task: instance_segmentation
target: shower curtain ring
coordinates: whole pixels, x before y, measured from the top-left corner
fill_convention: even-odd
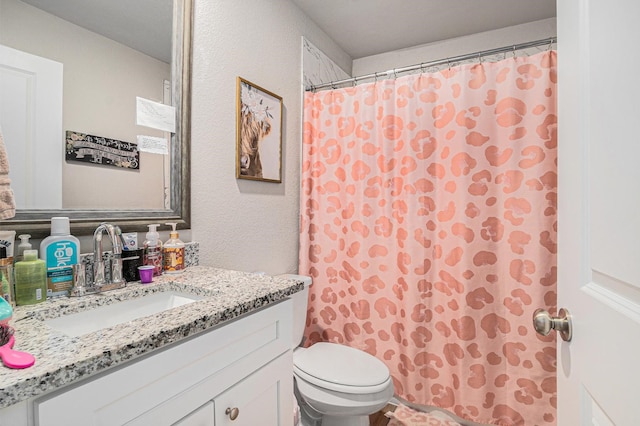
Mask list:
[[[515,59],[516,55],[516,47],[517,46],[513,45],[513,56]]]
[[[551,51],[552,49],[552,47],[554,40],[552,37],[550,40],[550,42],[548,47],[548,51]]]
[[[447,60],[448,69],[451,70],[451,65],[450,60],[448,57]]]
[[[357,84],[357,77],[353,77],[353,83],[352,87],[355,87]]]
[[[394,79],[397,79],[397,71],[394,67],[393,71]]]

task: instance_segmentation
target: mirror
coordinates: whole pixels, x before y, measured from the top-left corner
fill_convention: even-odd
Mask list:
[[[167,132],[150,128],[146,131],[140,126],[134,131],[147,136],[164,136],[168,142],[168,155],[139,152],[140,170],[126,170],[92,164],[71,163],[68,156],[65,165],[63,152],[61,161],[72,176],[85,176],[77,180],[86,186],[71,192],[82,195],[75,201],[60,203],[60,208],[38,207],[19,208],[13,219],[0,222],[0,228],[29,233],[36,239],[49,234],[51,216],[68,216],[71,220],[72,233],[79,235],[91,234],[100,222],[107,221],[118,224],[124,231],[143,231],[149,223],[177,222],[180,229],[189,227],[190,213],[190,177],[189,172],[190,140],[190,77],[192,30],[192,0],[167,0],[173,3],[172,33],[170,53],[171,59],[166,73],[170,83],[160,87],[159,91],[170,92],[170,101],[175,110],[175,132]],[[132,2],[124,0],[64,0],[72,3],[71,10],[93,3],[121,3],[127,8],[125,13],[120,13],[118,22],[108,21],[115,32],[124,33],[129,28],[143,25],[124,21],[132,16],[132,7],[141,7],[145,16],[151,22],[153,15],[159,14],[158,0]],[[138,182],[143,176],[143,164],[146,172],[152,169],[151,164],[156,164],[155,174],[152,181],[137,186],[160,194],[153,203],[124,201],[132,182]],[[0,0],[0,22],[10,19],[11,5],[34,7],[25,3],[52,4],[45,0]],[[98,108],[91,108],[91,95],[86,95],[85,109],[94,115],[93,119],[107,121],[114,113],[100,113]],[[97,136],[129,142],[137,141],[117,137],[116,125],[109,123]],[[64,131],[91,132],[80,125],[69,125],[65,116]],[[107,68],[107,73],[126,72],[129,65],[120,63]],[[60,130],[58,152],[68,151],[68,142],[65,150],[65,134]],[[119,120],[136,124],[136,105],[132,112]],[[0,25],[0,46],[10,39],[3,34],[10,25]],[[108,198],[98,184],[107,184],[116,195]],[[34,174],[47,175],[33,159],[29,164],[35,169]],[[37,185],[36,188],[44,186],[43,193],[51,192],[48,185]],[[86,67],[96,66],[94,62],[85,59]],[[84,202],[93,197],[98,202],[94,204]],[[92,174],[82,175],[73,169]],[[151,96],[146,96],[150,100],[159,101]],[[68,188],[68,181],[61,186]],[[64,106],[66,115],[67,104],[65,100]],[[107,21],[106,16],[102,15],[101,19]],[[12,161],[11,166],[12,172],[15,166]],[[124,206],[116,204],[119,200]]]

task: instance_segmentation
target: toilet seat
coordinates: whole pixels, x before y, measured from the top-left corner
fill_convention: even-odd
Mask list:
[[[332,343],[320,342],[306,349],[298,348],[294,353],[294,374],[309,383],[322,388],[338,392],[353,394],[368,394],[384,391],[389,385],[391,380],[387,366],[375,357],[363,351],[346,346]]]

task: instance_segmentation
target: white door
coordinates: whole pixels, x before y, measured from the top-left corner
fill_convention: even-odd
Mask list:
[[[640,3],[636,0],[558,0],[558,82],[559,122],[558,291],[558,308],[568,308],[573,317],[573,340],[567,344],[558,337],[558,426],[589,425],[640,425],[640,239],[640,45]]]
[[[64,145],[62,104],[63,100],[63,65],[58,62],[0,45],[0,124],[9,161],[11,185],[14,192],[17,209],[62,209],[62,165],[64,161]]]

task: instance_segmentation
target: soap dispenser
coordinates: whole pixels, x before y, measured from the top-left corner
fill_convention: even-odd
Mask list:
[[[159,235],[157,231],[158,224],[148,225],[149,230],[146,234],[143,246],[143,264],[153,266],[153,276],[158,276],[162,275],[163,269],[163,258],[162,243],[159,238]]]
[[[32,249],[32,245],[29,241],[32,235],[28,234],[22,234],[17,237],[21,240],[21,241],[19,245],[17,246],[17,250],[16,254],[14,258],[14,262],[16,263],[19,261],[23,260],[25,250],[30,250]]]
[[[38,250],[24,250],[24,259],[15,265],[15,296],[17,305],[28,305],[45,302],[47,297],[47,269],[44,260],[38,259]]]
[[[179,239],[179,235],[176,229],[177,223],[165,223],[173,228],[170,234],[170,238],[164,243],[164,271],[170,274],[183,272],[185,267],[184,257],[185,251],[185,244]]]

